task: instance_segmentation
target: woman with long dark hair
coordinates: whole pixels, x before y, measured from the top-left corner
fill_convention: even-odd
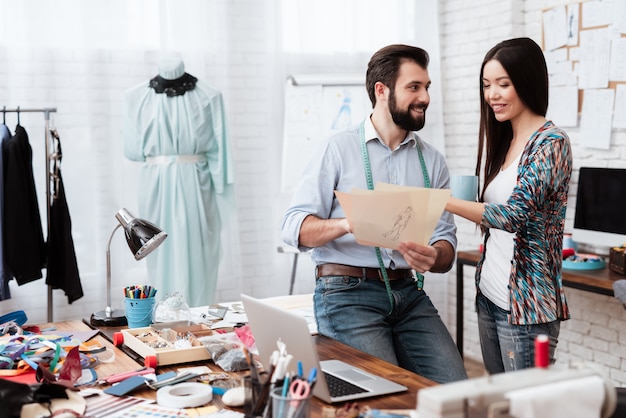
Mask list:
[[[548,77],[545,59],[539,46],[530,38],[514,38],[499,43],[487,53],[482,64],[479,83],[481,106],[481,114],[476,174],[483,179],[483,186],[479,192],[479,203],[450,198],[445,210],[479,224],[484,234],[484,250],[476,271],[478,325],[483,359],[489,374],[528,368],[534,365],[534,339],[543,333],[549,337],[549,358],[553,363],[561,321],[570,318],[564,293],[561,274],[562,258],[562,242],[572,161],[570,142],[567,134],[545,118],[548,105]]]

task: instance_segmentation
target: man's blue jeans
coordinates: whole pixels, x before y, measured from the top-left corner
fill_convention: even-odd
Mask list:
[[[451,382],[468,378],[462,359],[449,332],[429,298],[423,290],[418,290],[414,280],[398,280],[390,281],[392,291],[393,305],[391,305],[384,282],[370,279],[344,276],[324,276],[317,280],[314,298],[315,313],[319,332],[324,335],[440,383]]]
[[[554,321],[549,323],[525,325],[514,325],[507,322],[508,312],[500,308],[480,293],[477,296],[478,324],[482,355],[487,372],[492,374],[534,367],[534,342],[536,337],[541,334],[549,336],[549,358],[551,364],[555,362],[555,352],[560,330],[560,321]]]

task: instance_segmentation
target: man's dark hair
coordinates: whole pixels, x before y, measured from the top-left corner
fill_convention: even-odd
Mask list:
[[[368,64],[366,75],[366,88],[373,107],[376,102],[374,86],[377,82],[381,82],[391,89],[395,88],[399,70],[401,64],[406,61],[413,61],[424,69],[427,69],[429,61],[429,56],[426,51],[418,47],[400,44],[394,44],[382,48],[375,53],[371,58]]]

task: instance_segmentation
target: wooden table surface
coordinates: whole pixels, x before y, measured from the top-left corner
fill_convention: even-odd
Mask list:
[[[109,349],[115,353],[115,358],[113,362],[109,363],[100,363],[95,369],[99,379],[121,372],[139,369],[141,366],[121,349],[115,346],[106,338],[102,335],[97,335],[94,338]],[[55,329],[59,331],[79,331],[83,332],[91,329],[79,319],[72,321],[56,322],[44,324],[39,324],[40,329]]]
[[[626,276],[620,274],[615,272],[608,267],[608,256],[607,259],[607,267],[596,270],[580,270],[562,269],[562,278],[564,286],[606,295],[610,296],[614,296],[613,287],[613,283],[618,280],[626,279]],[[465,264],[475,266],[478,262],[481,255],[479,251],[459,251],[456,258]]]
[[[395,394],[363,399],[358,402],[360,406],[368,406],[374,409],[396,409],[401,410],[416,409],[417,401],[417,392],[422,388],[437,384],[425,378],[331,339],[317,335],[314,339],[321,360],[332,359],[339,359],[408,387],[407,391]],[[143,359],[124,346],[116,347],[111,343],[112,335],[121,329],[101,327],[100,332],[95,338],[103,344],[115,352],[116,360],[112,363],[103,363],[99,365],[95,369],[99,379],[117,373],[139,369],[143,364]],[[336,408],[341,408],[343,404],[330,405],[314,397],[311,407],[311,416],[316,418],[333,414]],[[39,325],[43,328],[53,327],[61,331],[84,331],[91,328],[83,321],[67,321]],[[202,365],[208,365],[213,370],[220,369],[211,361],[186,363],[161,366],[157,366],[157,374],[162,373],[182,367]],[[155,391],[149,389],[134,391],[131,395],[152,399],[156,398]]]

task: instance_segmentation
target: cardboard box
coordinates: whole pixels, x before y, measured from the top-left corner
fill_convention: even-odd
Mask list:
[[[207,349],[197,338],[213,334],[213,330],[201,324],[188,325],[186,320],[175,323],[160,323],[147,327],[121,330],[121,334],[115,341],[116,345],[125,345],[143,358],[146,367],[150,367],[206,360],[211,360],[211,355]]]

